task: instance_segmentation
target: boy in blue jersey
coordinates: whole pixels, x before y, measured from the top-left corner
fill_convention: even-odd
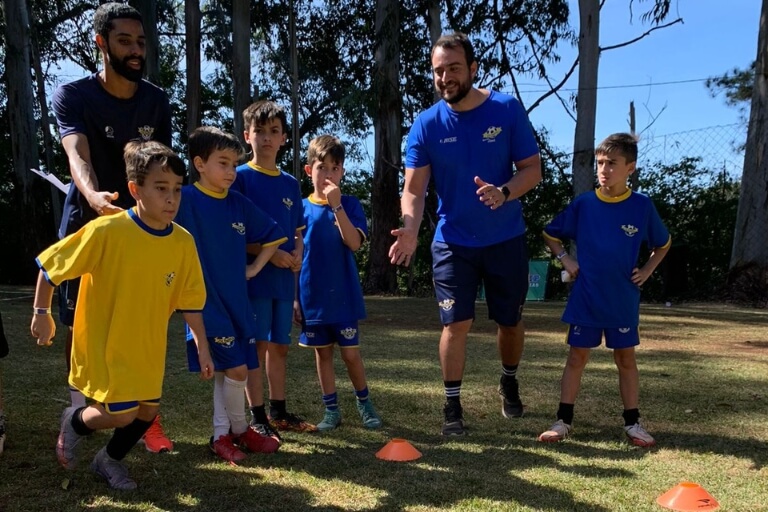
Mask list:
[[[286,370],[296,286],[296,273],[300,270],[303,252],[301,232],[304,228],[301,192],[297,179],[277,168],[277,155],[286,141],[287,119],[283,108],[271,101],[257,101],[243,111],[244,139],[252,149],[252,159],[237,168],[237,176],[232,188],[246,196],[275,220],[288,237],[259,274],[248,282],[248,292],[256,320],[256,343],[260,361],[264,362],[269,388],[269,417],[265,411],[262,378],[249,375],[246,392],[252,417],[251,426],[264,435],[280,436],[275,430],[302,432],[316,432],[316,427],[297,415],[287,411],[286,400]]]
[[[382,423],[370,400],[363,363],[359,349],[358,321],[366,316],[362,292],[353,252],[361,247],[367,236],[366,219],[358,198],[342,195],[339,187],[344,171],[345,148],[338,138],[328,135],[322,135],[310,141],[305,171],[311,178],[315,191],[303,201],[306,230],[304,237],[304,254],[299,280],[299,302],[296,309],[296,319],[302,324],[299,346],[315,348],[317,370],[326,409],[323,420],[316,427],[321,431],[333,430],[341,424],[341,417],[337,397],[334,368],[334,344],[338,344],[357,398],[357,409],[366,428],[379,428]]]
[[[547,245],[566,270],[575,280],[562,319],[570,325],[567,340],[570,348],[561,382],[561,394],[556,423],[538,437],[541,442],[559,442],[571,433],[574,413],[574,403],[579,391],[582,374],[592,349],[599,346],[604,335],[607,348],[612,349],[619,374],[619,387],[624,409],[623,413],[625,433],[635,446],[652,447],[656,442],[639,422],[639,378],[634,349],[640,343],[638,334],[640,289],[667,253],[672,240],[650,199],[628,188],[627,180],[635,169],[637,154],[637,140],[632,134],[621,133],[611,135],[598,145],[596,151],[599,189],[579,196],[546,227],[543,234]],[[644,241],[652,249],[646,264],[638,268],[637,263],[641,245]],[[565,239],[573,240],[578,246],[578,261],[565,250],[563,243]]]
[[[213,435],[209,446],[215,454],[232,463],[246,458],[240,447],[252,452],[273,453],[279,448],[279,442],[250,428],[245,415],[245,387],[250,373],[260,367],[254,339],[255,325],[252,310],[248,301],[247,280],[258,274],[285,238],[275,222],[240,193],[229,190],[235,179],[235,168],[242,155],[242,147],[235,136],[212,127],[201,127],[192,132],[188,141],[189,157],[199,177],[194,183],[182,189],[182,201],[176,221],[193,235],[201,261],[208,296],[203,311],[213,361],[215,365]],[[188,355],[190,371],[198,371],[195,346],[188,333]],[[247,265],[247,247],[252,244],[260,244],[261,251],[254,261]]]
[[[121,461],[147,430],[158,413],[165,367],[168,321],[173,311],[182,311],[196,345],[202,378],[212,378],[213,370],[201,311],[207,299],[201,266],[192,235],[172,222],[179,206],[185,166],[180,158],[163,144],[150,142],[129,142],[124,150],[129,191],[136,202],[136,207],[108,216],[101,216],[42,252],[36,260],[40,269],[35,296],[31,332],[40,346],[50,346],[56,331],[50,308],[54,287],[64,280],[80,277],[79,300],[73,324],[73,344],[69,384],[94,401],[93,405],[67,408],[63,414],[56,450],[59,463],[67,469],[75,468],[77,448],[83,438],[96,430],[115,429],[112,437],[93,459],[91,468],[115,489],[128,490],[137,488]]]

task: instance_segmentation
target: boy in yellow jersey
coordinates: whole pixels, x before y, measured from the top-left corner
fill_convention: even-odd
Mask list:
[[[54,287],[63,281],[81,277],[78,305],[75,312],[69,384],[94,401],[92,405],[78,408],[70,407],[63,412],[56,450],[59,463],[67,469],[75,469],[76,449],[82,438],[96,430],[115,429],[111,438],[92,460],[91,468],[115,489],[128,490],[137,488],[121,461],[149,427],[158,412],[164,374],[168,321],[174,310],[182,312],[198,346],[201,377],[209,380],[214,374],[201,313],[206,297],[202,272],[193,238],[187,231],[172,222],[178,210],[185,167],[180,158],[160,142],[128,142],[124,152],[129,191],[136,201],[136,207],[112,215],[99,217],[42,252],[36,260],[40,269],[35,296],[31,332],[40,346],[50,346],[55,334],[55,325],[50,308]]]

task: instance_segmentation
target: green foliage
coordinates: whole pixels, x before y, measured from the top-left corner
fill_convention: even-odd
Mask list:
[[[753,88],[754,90],[756,62],[753,62],[750,67],[745,69],[735,68],[718,77],[712,77],[707,79],[705,84],[713,97],[724,92],[726,104],[730,106],[738,108],[740,112],[745,113],[749,107],[752,97]]]
[[[724,284],[729,265],[738,204],[739,182],[730,177],[724,170],[720,172],[700,167],[701,160],[697,158],[686,158],[677,164],[669,165],[656,164],[639,170],[639,190],[651,198],[671,234],[673,245],[668,255],[670,259],[656,271],[662,275],[666,272],[687,272],[687,293],[682,294],[684,298],[711,299],[719,288]],[[670,291],[663,288],[663,280],[657,277],[644,285],[644,298],[659,299],[668,298]],[[678,252],[683,261],[673,262]],[[674,269],[667,269],[664,265],[674,265]],[[666,278],[674,279],[678,277],[670,274]]]

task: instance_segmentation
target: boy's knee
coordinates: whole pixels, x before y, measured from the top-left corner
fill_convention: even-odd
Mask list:
[[[346,364],[354,363],[361,360],[360,350],[356,348],[341,348],[340,351],[342,359]]]
[[[224,370],[225,376],[233,380],[240,381],[246,381],[248,374],[248,370],[246,365],[242,365]]]
[[[566,365],[572,368],[583,368],[588,361],[590,352],[589,353],[589,349],[577,349],[572,347],[569,352],[567,360]]]

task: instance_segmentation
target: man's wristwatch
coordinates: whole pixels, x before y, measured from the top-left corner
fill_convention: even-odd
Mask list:
[[[501,192],[502,192],[504,196],[504,200],[507,201],[511,193],[509,189],[506,185],[505,185],[501,187]]]

